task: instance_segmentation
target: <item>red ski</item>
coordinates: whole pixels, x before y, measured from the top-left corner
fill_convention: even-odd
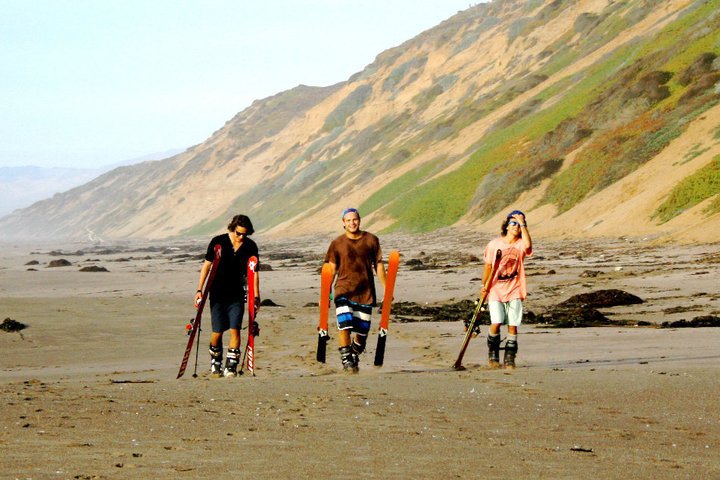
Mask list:
[[[330,293],[334,275],[330,263],[325,263],[322,268],[321,275],[321,283],[319,305],[320,311],[318,329],[318,340],[316,358],[317,362],[325,363],[326,359],[326,347],[329,339],[328,330],[328,319],[329,313]]]
[[[222,253],[220,245],[216,245],[214,251],[215,256],[203,289],[201,299],[197,307],[196,315],[188,330],[189,338],[176,380],[180,378],[184,375],[196,335],[199,349],[199,332],[201,324],[201,319],[204,307],[208,297],[209,293]],[[197,355],[198,351],[196,348],[196,362],[195,367],[197,370]],[[192,376],[197,377],[196,371]]]
[[[248,324],[248,336],[246,348],[247,362],[248,371],[254,376],[255,360],[254,356],[255,322],[255,301],[256,297],[255,286],[255,277],[258,266],[258,258],[252,255],[248,260],[247,269],[247,293],[248,299],[247,303],[249,323]]]
[[[495,280],[495,276],[502,257],[502,251],[498,249],[496,253],[496,256],[490,272],[484,286],[485,288],[485,294],[479,299],[472,318],[465,334],[459,354],[453,366],[454,370],[463,370],[462,361],[476,326],[479,321],[479,315],[482,310],[485,303],[491,287]]]
[[[379,366],[383,365],[390,315],[393,299],[395,283],[399,266],[400,255],[398,251],[394,250],[389,255],[385,289],[378,335],[378,340],[375,354],[374,365]]]

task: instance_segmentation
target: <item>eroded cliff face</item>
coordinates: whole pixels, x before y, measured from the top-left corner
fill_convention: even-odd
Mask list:
[[[453,225],[494,231],[507,209],[522,208],[533,221],[533,233],[556,237],[577,236],[660,235],[683,241],[716,241],[720,226],[717,179],[720,174],[720,15],[712,2],[681,0],[663,2],[591,0],[573,1],[496,1],[469,8],[399,46],[381,53],[372,64],[342,83],[327,87],[301,86],[258,101],[232,119],[205,142],[169,159],[120,168],[77,188],[0,219],[0,236],[6,238],[38,235],[83,238],[91,232],[104,238],[160,238],[221,232],[229,217],[240,212],[250,215],[259,230],[269,234],[293,235],[338,230],[337,217],[342,206],[355,205],[364,213],[364,226],[379,231],[428,231]]]

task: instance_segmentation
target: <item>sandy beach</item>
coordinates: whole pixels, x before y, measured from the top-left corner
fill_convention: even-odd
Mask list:
[[[663,323],[720,316],[718,245],[654,244],[650,238],[549,242],[536,238],[535,255],[526,262],[530,294],[525,309],[538,316],[574,295],[614,288],[641,297],[642,304],[598,308],[609,320],[625,323],[585,328],[559,328],[542,324],[522,325],[516,370],[486,369],[485,328],[470,344],[463,372],[451,368],[463,337],[462,318],[445,322],[394,314],[383,368],[372,367],[377,320],[358,374],[342,372],[332,327],[327,365],[315,362],[319,270],[330,236],[281,241],[258,238],[262,262],[273,270],[261,272],[262,297],[279,305],[262,307],[258,317],[262,334],[256,341],[256,376],[216,379],[208,376],[209,311],[204,315],[197,378],[193,378],[195,351],[184,378],[175,380],[186,342],[185,325],[194,314],[192,302],[206,239],[160,243],[74,244],[5,244],[0,255],[0,321],[7,318],[28,326],[20,331],[0,332],[0,473],[2,478],[65,479],[141,478],[348,478],[703,479],[720,478],[720,328],[660,328]],[[480,284],[482,250],[489,237],[467,231],[441,231],[429,236],[380,236],[386,256],[392,248],[402,251],[395,301],[440,307],[476,297]],[[67,259],[69,266],[49,267],[51,260]],[[79,271],[85,267],[102,267],[108,271]]]

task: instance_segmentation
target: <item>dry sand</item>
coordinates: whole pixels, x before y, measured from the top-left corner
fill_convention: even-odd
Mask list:
[[[720,478],[720,350],[720,329],[629,327],[561,329],[532,325],[522,326],[517,370],[485,369],[484,336],[472,341],[461,373],[450,368],[462,339],[462,322],[392,322],[384,367],[372,367],[375,335],[356,375],[343,373],[333,344],[325,366],[314,362],[317,309],[307,305],[317,301],[320,262],[330,237],[277,242],[259,240],[261,256],[274,270],[261,273],[263,297],[283,306],[261,309],[256,376],[214,380],[206,374],[208,327],[202,333],[198,379],[193,377],[194,354],[184,379],[174,379],[187,341],[183,327],[194,313],[192,303],[204,241],[152,245],[124,244],[121,251],[104,252],[87,245],[5,245],[0,256],[0,319],[11,318],[29,326],[20,332],[0,332],[0,477],[5,478],[283,478],[521,478],[568,479],[612,478],[693,479]],[[525,307],[537,314],[574,294],[619,287],[646,300],[642,305],[601,309],[609,318],[657,323],[720,313],[717,281],[720,265],[717,245],[656,247],[640,240],[546,243],[536,239],[536,255],[527,262],[530,294]],[[415,271],[401,265],[395,299],[437,305],[475,297],[481,265],[467,258],[479,255],[487,240],[469,232],[448,231],[425,237],[382,236],[384,250],[401,249],[404,261],[421,258],[439,268]],[[49,260],[68,259],[72,266],[48,268]],[[103,266],[110,272],[79,272],[80,267]],[[586,269],[602,272],[595,278],[580,277]]]

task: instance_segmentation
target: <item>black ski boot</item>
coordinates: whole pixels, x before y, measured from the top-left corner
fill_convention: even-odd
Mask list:
[[[237,376],[237,366],[239,362],[240,356],[240,350],[238,349],[228,348],[228,350],[225,369],[223,373],[225,377],[233,377]]]
[[[515,360],[516,354],[518,350],[518,345],[517,340],[507,340],[505,347],[504,359],[503,361],[505,368],[510,369],[515,369]]]
[[[357,342],[353,340],[351,343],[351,353],[354,365],[355,371],[359,370],[359,356],[363,353],[365,349],[365,345]]]
[[[490,368],[500,368],[500,363],[499,352],[500,348],[501,338],[499,334],[494,336],[488,334],[487,338],[488,352],[488,364]]]
[[[222,354],[223,350],[222,346],[212,346],[212,344],[209,348],[209,352],[211,357],[211,375],[215,377],[223,377],[222,362]]]
[[[352,349],[350,346],[340,347],[339,350],[344,371],[350,371],[354,373],[358,371],[358,367],[352,352]]]

